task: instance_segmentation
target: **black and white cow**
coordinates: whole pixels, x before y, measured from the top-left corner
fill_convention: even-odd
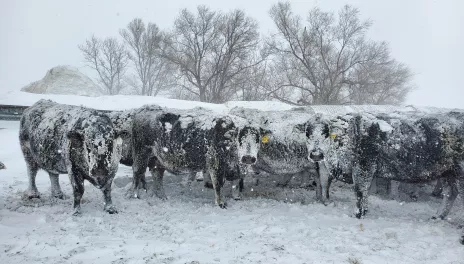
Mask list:
[[[26,163],[29,180],[29,187],[26,194],[29,198],[36,198],[40,196],[35,183],[35,178],[38,170],[42,169],[48,172],[51,183],[52,196],[63,199],[63,194],[60,187],[58,178],[59,174],[68,174],[73,188],[74,200],[74,215],[80,214],[80,205],[84,190],[84,180],[87,180],[103,192],[105,203],[104,210],[110,213],[118,213],[111,200],[111,185],[117,170],[121,153],[121,139],[115,132],[110,118],[102,113],[95,110],[75,106],[63,105],[47,100],[41,100],[24,111],[20,123],[19,140]]]
[[[214,114],[210,111],[199,108],[188,110],[162,109],[146,107],[136,114],[133,121],[132,136],[134,165],[133,166],[134,175],[132,187],[133,195],[137,197],[139,188],[146,189],[144,174],[148,166],[152,172],[154,184],[154,194],[162,199],[166,197],[162,182],[165,170],[175,173],[205,171],[211,176],[216,198],[216,202],[221,208],[225,208],[226,204],[221,193],[221,188],[225,180],[231,180],[240,179],[240,175],[244,166],[256,163],[256,156],[249,144],[249,138],[253,136],[254,131],[249,126],[241,125],[247,123],[241,118],[235,116],[234,120],[242,123],[239,127],[231,118],[225,115]]]
[[[256,123],[260,124],[260,132],[262,140],[256,146],[258,161],[252,168],[274,175],[278,175],[282,178],[277,185],[285,185],[294,175],[303,174],[306,179],[303,181],[308,182],[310,177],[319,172],[319,165],[308,158],[309,154],[306,143],[306,130],[310,123],[314,118],[314,114],[308,112],[304,109],[297,108],[285,111],[263,111],[252,109],[236,108],[231,110],[232,114],[250,118]],[[325,182],[319,183],[316,192],[316,198],[324,203],[328,202],[328,193],[322,193],[322,189],[329,189],[324,186]],[[317,181],[321,177],[313,177]]]
[[[120,163],[127,166],[133,166],[132,149],[132,139],[131,135],[132,127],[132,121],[136,113],[142,109],[139,108],[137,109],[132,109],[121,111],[113,111],[105,112],[105,114],[109,116],[113,124],[115,131],[121,136],[122,142],[122,149]],[[154,105],[150,106],[154,109],[161,109],[161,107]]]
[[[337,166],[342,171],[346,172],[351,170],[357,202],[356,217],[360,218],[365,215],[368,209],[368,191],[374,177],[412,183],[429,182],[440,178],[450,186],[450,195],[445,197],[444,206],[439,212],[438,217],[444,219],[448,214],[458,193],[464,194],[464,113],[460,112],[434,113],[417,113],[363,114],[346,115],[327,122],[321,120],[308,135],[308,147],[311,151],[310,157],[316,160],[329,159],[328,163]],[[327,126],[329,131],[324,131]]]

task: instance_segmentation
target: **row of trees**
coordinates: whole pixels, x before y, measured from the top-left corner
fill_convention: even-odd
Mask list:
[[[408,67],[392,58],[387,43],[370,40],[366,35],[372,24],[369,20],[361,21],[359,10],[351,6],[344,6],[338,13],[322,11],[316,7],[309,11],[306,20],[293,13],[289,3],[278,3],[271,8],[269,12],[277,30],[270,36],[261,37],[258,31],[258,23],[241,10],[236,10],[226,13],[211,10],[207,7],[200,5],[194,13],[186,9],[182,9],[170,30],[161,30],[153,23],[146,24],[139,18],[132,20],[125,29],[120,30],[121,42],[115,38],[99,39],[93,36],[79,47],[87,63],[96,71],[101,82],[109,94],[117,94],[125,86],[132,86],[140,95],[156,95],[161,91],[167,91],[176,98],[198,100],[205,102],[220,103],[230,100],[267,100],[276,99],[287,103],[299,105],[316,104],[397,104],[403,102],[411,88],[412,73]]]

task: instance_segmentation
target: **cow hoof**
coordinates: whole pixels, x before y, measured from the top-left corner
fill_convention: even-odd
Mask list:
[[[131,188],[132,189],[129,189],[126,193],[125,197],[128,199],[139,199],[140,197],[138,190],[135,190]]]
[[[73,216],[81,216],[81,212],[80,209],[75,209],[72,215]]]
[[[66,195],[65,197],[64,193],[60,192],[58,193],[52,194],[52,195],[54,198],[63,200],[66,199]]]
[[[106,207],[105,210],[107,213],[112,214],[116,214],[118,213],[117,209],[113,206],[108,206],[110,207]]]
[[[162,195],[155,195],[156,197],[163,201],[167,201],[168,199],[166,195],[164,194]]]
[[[330,200],[325,200],[321,202],[323,203],[322,204],[325,206],[328,206],[332,204],[333,206],[334,204],[334,202]]]
[[[464,245],[464,236],[461,236],[460,240],[459,240],[462,245]]]
[[[368,211],[369,210],[362,210],[364,211],[355,213],[355,217],[359,219],[361,219],[365,217],[365,216]]]
[[[440,215],[438,216],[433,216],[432,215],[431,220],[444,220],[447,218],[444,216]]]
[[[222,202],[218,204],[221,209],[227,209],[227,204],[224,202]]]
[[[240,196],[236,196],[238,197],[233,197],[233,199],[237,201],[242,200],[242,197]]]
[[[25,197],[27,197],[27,199],[32,199],[37,198],[35,199],[40,199],[40,193],[37,191],[26,191],[25,193]]]

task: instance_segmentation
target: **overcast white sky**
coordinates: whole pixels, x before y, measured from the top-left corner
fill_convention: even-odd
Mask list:
[[[205,4],[212,8],[226,11],[237,8],[244,9],[247,14],[258,20],[262,34],[274,31],[274,26],[268,15],[269,7],[278,1],[250,0],[208,1],[186,0],[135,0],[127,1],[105,0],[84,0],[74,1],[52,0],[0,0],[0,91],[17,90],[31,82],[42,78],[48,69],[58,65],[68,64],[79,67],[83,72],[88,73],[77,45],[81,43],[93,33],[100,37],[118,36],[118,29],[123,27],[134,17],[157,23],[160,28],[165,29],[170,27],[180,8],[194,9],[198,4]],[[324,10],[337,10],[345,4],[351,4],[359,8],[364,18],[371,18],[375,23],[368,34],[372,39],[389,41],[394,58],[409,65],[416,74],[415,81],[417,88],[409,97],[407,103],[421,105],[464,108],[464,88],[461,80],[464,76],[464,0],[385,0],[381,1],[363,0],[306,0],[304,1],[291,1],[294,11],[304,16],[312,6],[318,5]]]

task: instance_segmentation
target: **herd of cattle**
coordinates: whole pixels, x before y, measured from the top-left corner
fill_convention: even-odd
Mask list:
[[[162,199],[166,198],[163,186],[163,177],[165,170],[175,174],[189,172],[192,178],[198,172],[203,172],[211,182],[214,190],[216,203],[223,209],[227,206],[221,190],[226,180],[236,182],[235,198],[240,197],[244,178],[250,168],[257,173],[261,171],[283,176],[301,173],[312,174],[317,184],[316,197],[324,203],[328,201],[330,183],[335,179],[354,183],[356,199],[356,217],[361,218],[368,210],[368,190],[374,178],[380,178],[415,183],[439,180],[449,189],[449,195],[444,195],[444,205],[437,216],[444,220],[460,192],[464,204],[464,112],[443,110],[438,111],[359,111],[322,115],[304,107],[283,111],[264,111],[237,107],[225,113],[199,108],[184,110],[147,106],[138,109],[110,112],[60,104],[47,100],[41,100],[26,110],[21,118],[19,139],[26,163],[29,180],[28,198],[40,197],[34,181],[38,170],[42,169],[49,172],[52,196],[59,198],[64,198],[58,180],[58,174],[68,174],[74,193],[74,214],[80,214],[80,204],[84,191],[84,179],[103,191],[106,212],[118,213],[111,200],[111,185],[120,163],[133,167],[133,181],[128,195],[138,198],[140,190],[147,190],[145,175],[147,167],[153,175],[153,194]],[[464,234],[460,240],[464,245]]]

